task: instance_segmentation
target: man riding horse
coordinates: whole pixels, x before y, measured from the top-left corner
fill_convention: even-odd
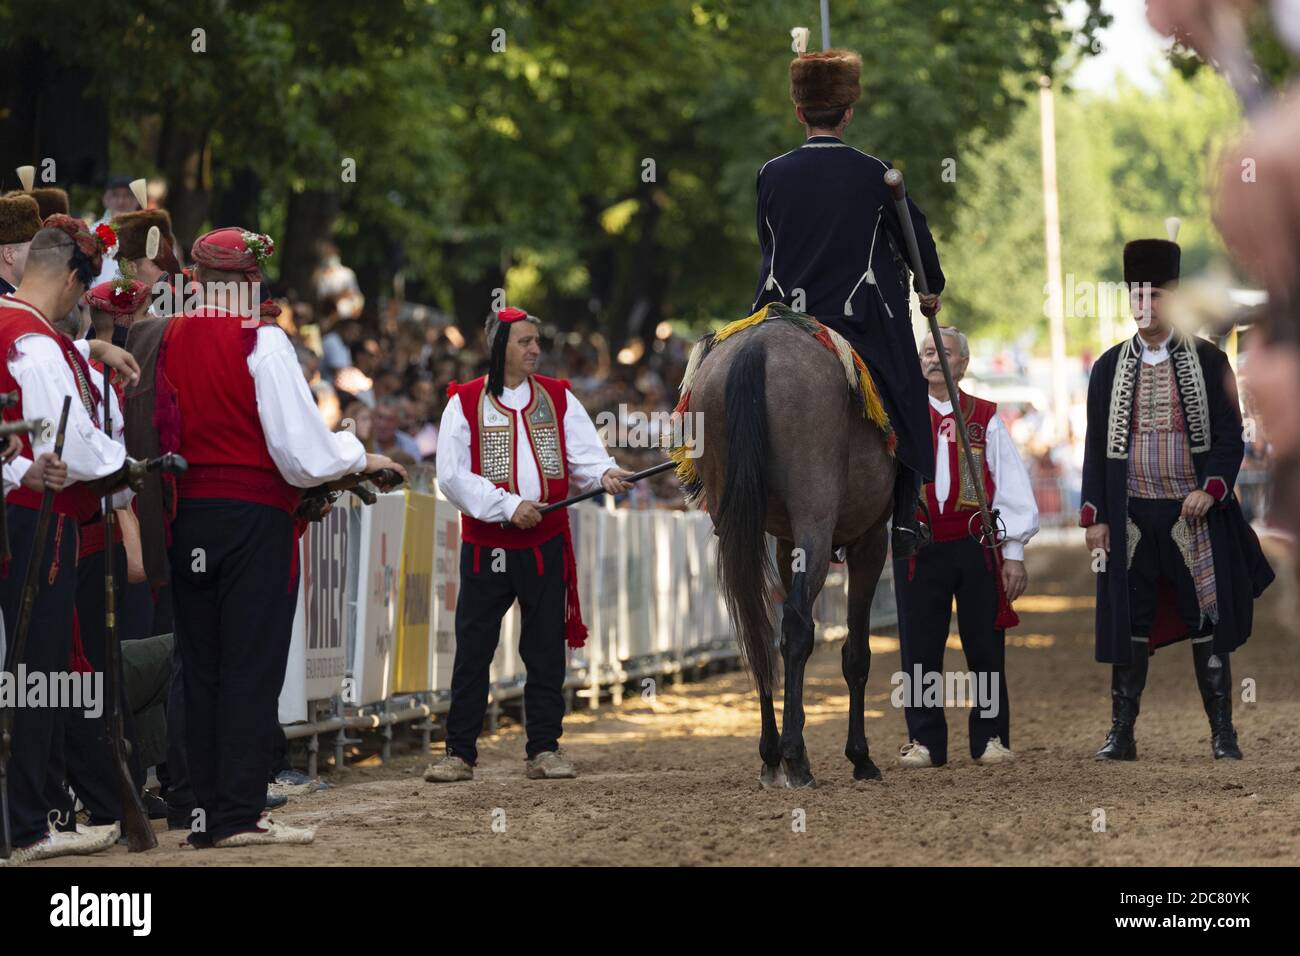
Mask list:
[[[778,301],[816,318],[845,337],[866,363],[880,391],[898,442],[892,540],[895,558],[907,558],[928,540],[928,530],[915,518],[920,484],[934,479],[934,454],[931,441],[926,382],[919,370],[911,324],[902,228],[883,177],[890,164],[841,141],[860,94],[861,58],[852,51],[834,49],[796,57],[790,64],[790,90],[796,113],[808,136],[804,145],[766,162],[757,177],[757,223],[763,263],[752,311]],[[923,266],[933,294],[920,297],[924,309],[937,311],[944,280],[935,246],[922,212],[908,200]]]

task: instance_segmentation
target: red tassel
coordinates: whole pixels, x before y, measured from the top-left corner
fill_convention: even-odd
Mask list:
[[[85,654],[84,645],[82,641],[78,615],[74,607],[72,634],[72,643],[69,664],[70,671],[74,673],[93,673],[93,669]]]
[[[568,647],[578,649],[584,646],[589,632],[582,620],[577,577],[576,558],[573,550],[570,530],[566,525],[563,544],[564,572],[564,582],[566,586],[565,617],[566,642]]]

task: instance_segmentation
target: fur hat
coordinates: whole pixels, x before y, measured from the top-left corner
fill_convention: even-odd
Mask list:
[[[169,215],[166,210],[156,208],[122,214],[112,221],[112,225],[119,238],[118,259],[129,260],[147,257],[147,238],[151,227],[157,226],[161,234],[160,251],[167,243],[175,248],[175,240]]]
[[[31,189],[29,195],[37,201],[43,221],[53,214],[70,215],[70,207],[68,195],[63,189],[53,187]]]
[[[37,202],[29,194],[20,193],[0,198],[0,245],[15,244],[29,242],[42,227],[42,219]]]
[[[1141,239],[1128,242],[1124,248],[1123,257],[1124,281],[1130,286],[1148,283],[1157,288],[1169,288],[1177,285],[1180,274],[1181,249],[1177,243],[1163,239]]]
[[[861,57],[855,52],[843,49],[831,49],[816,53],[801,55],[791,61],[789,69],[791,98],[795,106],[808,110],[826,110],[846,108],[853,105],[860,97]]]

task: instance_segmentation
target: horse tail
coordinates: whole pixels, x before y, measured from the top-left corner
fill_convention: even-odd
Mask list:
[[[761,693],[771,695],[777,677],[772,595],[777,578],[764,534],[768,494],[766,474],[769,459],[766,402],[766,354],[761,337],[750,336],[734,357],[725,384],[727,443],[725,479],[717,516],[719,586],[737,633],[741,655],[747,664]]]

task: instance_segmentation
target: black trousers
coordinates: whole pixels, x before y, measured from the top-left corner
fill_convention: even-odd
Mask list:
[[[12,756],[8,767],[11,830],[15,848],[28,846],[43,838],[49,827],[50,804],[47,781],[63,778],[61,742],[67,713],[57,707],[20,707],[16,710],[12,734]],[[51,519],[38,580],[39,584],[24,657],[26,673],[60,674],[69,671],[72,621],[77,582],[77,529],[74,519],[54,515]],[[30,508],[5,504],[12,555],[7,575],[0,575],[0,600],[7,636],[5,671],[16,674],[15,644],[22,589],[36,532],[38,513]],[[57,571],[52,580],[49,572],[57,559]]]
[[[264,808],[272,745],[268,728],[277,718],[277,700],[284,680],[299,580],[296,571],[291,577],[292,559],[297,543],[291,514],[269,506],[233,500],[183,500],[174,522],[171,558],[176,634],[181,657],[184,694],[185,747],[192,789],[207,838],[214,841],[255,826]]]
[[[909,561],[895,561],[894,568],[899,620],[902,665],[914,695],[922,692],[916,680],[918,666],[922,675],[937,674],[944,684],[943,658],[950,625],[952,602],[956,597],[959,634],[968,670],[974,672],[976,698],[968,716],[971,758],[981,756],[989,740],[997,736],[1009,748],[1009,701],[1005,671],[1005,631],[995,628],[998,606],[997,580],[985,547],[973,539],[965,538],[955,541],[933,542],[916,554],[914,571],[909,578]],[[910,738],[928,748],[935,766],[947,762],[947,728],[942,699],[938,706],[913,706],[910,698],[906,700],[905,715]],[[982,716],[982,712],[992,709],[993,701],[980,697],[981,688],[991,696],[996,682],[996,715]]]
[[[474,571],[474,545],[463,542],[460,559],[460,586],[456,610],[456,645],[451,686],[452,697],[447,722],[447,752],[461,757],[472,765],[477,761],[476,740],[482,729],[488,701],[490,666],[498,644],[503,617],[517,598],[522,615],[519,651],[527,672],[524,697],[528,757],[558,749],[564,711],[563,685],[567,668],[564,619],[563,536],[556,536],[539,547],[543,567],[540,574],[534,549],[504,549],[504,569],[493,571],[493,548],[479,546],[479,571]]]
[[[1173,588],[1178,614],[1192,636],[1201,636],[1211,633],[1214,627],[1208,622],[1202,628],[1199,602],[1191,574],[1171,533],[1181,514],[1182,501],[1170,499],[1144,499],[1129,497],[1128,514],[1138,529],[1140,536],[1128,569],[1129,600],[1131,635],[1149,638],[1155,618],[1160,579],[1165,579]]]

